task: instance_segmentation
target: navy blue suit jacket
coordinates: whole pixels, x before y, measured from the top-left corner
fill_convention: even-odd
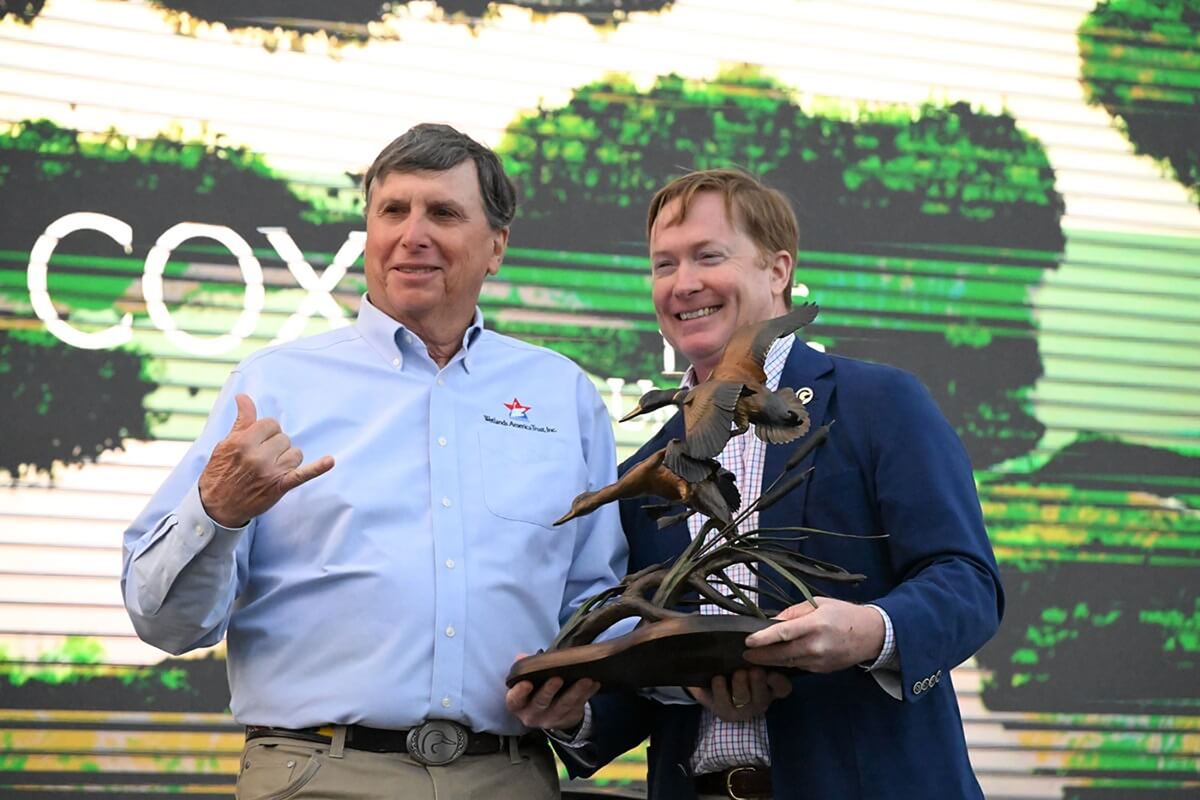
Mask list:
[[[885,609],[895,625],[904,701],[887,696],[868,672],[856,667],[829,674],[804,674],[794,679],[792,695],[774,703],[767,713],[775,797],[808,800],[972,798],[983,797],[970,765],[950,670],[976,652],[997,631],[1004,598],[965,449],[923,386],[911,375],[895,368],[819,353],[797,340],[787,360],[780,386],[814,391],[808,408],[813,428],[836,419],[827,442],[797,468],[816,467],[810,479],[760,516],[759,527],[797,525],[857,534],[888,533],[888,538],[869,540],[814,536],[796,544],[802,552],[868,576],[859,586],[820,586],[829,595],[855,602],[872,602]],[[592,700],[594,733],[586,753],[593,766],[583,766],[566,750],[563,757],[572,775],[584,775],[649,737],[649,795],[654,800],[695,797],[687,768],[698,730],[698,706],[662,704],[626,693],[601,693]],[[640,508],[648,499],[622,501],[621,518],[631,547],[629,571],[674,558],[690,540],[685,522],[661,530]],[[627,469],[683,432],[678,415],[621,467]],[[776,477],[801,441],[767,448],[764,488]]]

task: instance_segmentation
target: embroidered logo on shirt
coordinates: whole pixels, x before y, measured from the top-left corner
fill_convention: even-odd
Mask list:
[[[528,413],[533,407],[523,404],[515,395],[511,402],[502,403],[508,412],[507,418],[497,418],[485,413],[483,417],[484,421],[494,425],[514,428],[541,433],[557,433],[557,428],[551,426],[534,424],[530,422]]]
[[[511,403],[504,403],[504,407],[509,410],[509,415],[510,419],[528,420],[528,416],[527,412],[531,410],[531,406],[523,405],[515,396]]]

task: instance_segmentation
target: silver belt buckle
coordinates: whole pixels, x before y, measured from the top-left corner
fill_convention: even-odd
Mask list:
[[[408,752],[413,759],[426,766],[439,766],[452,763],[465,753],[469,734],[462,725],[448,720],[431,720],[407,732],[406,745]]]

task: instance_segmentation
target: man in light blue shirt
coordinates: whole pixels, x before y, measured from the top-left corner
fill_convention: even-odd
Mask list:
[[[627,550],[613,507],[555,529],[551,524],[575,495],[615,480],[614,446],[607,411],[587,376],[562,356],[485,330],[477,303],[483,280],[499,271],[515,206],[514,191],[493,152],[446,125],[418,125],[385,148],[365,177],[367,232],[364,260],[368,288],[355,325],[259,351],[230,375],[198,440],[125,534],[122,588],[130,616],[141,638],[173,654],[227,640],[232,713],[249,730],[238,783],[238,798],[288,797],[450,797],[486,792],[498,797],[556,797],[558,776],[547,746],[505,709],[504,678],[515,656],[547,646],[576,604],[624,575]]]

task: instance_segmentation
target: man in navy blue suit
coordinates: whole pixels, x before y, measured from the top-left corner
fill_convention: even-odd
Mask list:
[[[804,553],[868,576],[858,586],[831,585],[813,607],[797,593],[791,606],[777,610],[781,622],[747,638],[747,660],[758,665],[676,698],[666,689],[647,696],[601,691],[586,680],[565,689],[554,679],[535,692],[526,683],[509,692],[509,706],[529,725],[550,728],[571,775],[586,775],[649,736],[649,793],[652,800],[721,797],[845,800],[849,798],[977,798],[983,796],[971,767],[950,671],[980,648],[996,631],[1003,609],[1002,591],[966,451],[924,387],[911,375],[898,369],[822,353],[789,335],[773,344],[765,362],[768,388],[789,387],[806,403],[813,429],[836,418],[826,443],[799,465],[815,467],[810,480],[772,507],[747,519],[742,528],[795,526],[886,537],[869,539],[815,536],[795,544]],[[784,314],[789,307],[799,228],[787,198],[739,170],[712,170],[688,174],[663,187],[651,201],[648,223],[656,314],[664,337],[692,363],[684,384],[707,379],[736,328]],[[621,504],[621,519],[630,544],[630,571],[671,559],[701,528],[696,517],[661,530],[642,509],[643,498]],[[806,440],[770,447],[750,433],[731,439],[719,460],[736,474],[745,504],[780,474],[789,455]],[[678,415],[621,467],[623,471],[683,433]],[[770,667],[795,667],[805,671],[790,680]]]

